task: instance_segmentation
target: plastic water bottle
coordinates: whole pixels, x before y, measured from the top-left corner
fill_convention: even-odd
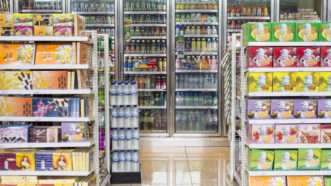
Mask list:
[[[118,149],[118,131],[117,130],[113,130],[112,137],[112,143],[113,149],[116,149],[114,150]]]

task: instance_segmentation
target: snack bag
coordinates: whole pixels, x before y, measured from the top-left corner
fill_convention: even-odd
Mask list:
[[[324,170],[331,170],[331,150],[327,149],[323,149],[321,152],[321,169]]]
[[[319,99],[318,102],[318,113],[317,113],[319,118],[331,118],[331,99]]]
[[[319,39],[319,33],[318,35],[320,28],[320,23],[313,23],[307,22],[305,23],[297,23],[297,37],[298,41],[318,41]]]
[[[273,50],[273,66],[276,67],[296,67],[298,62],[297,53],[297,48],[295,47],[275,47]]]
[[[272,90],[272,73],[262,73],[256,72],[258,73],[253,72],[248,74],[248,91],[251,92],[271,92]]]
[[[248,67],[272,67],[272,47],[250,47],[247,49],[248,61]]]
[[[250,170],[272,170],[274,159],[274,151],[272,150],[258,150],[254,149],[249,151],[249,166]]]
[[[298,141],[298,130],[296,125],[276,125],[275,128],[275,143],[288,144],[296,144]]]
[[[257,22],[255,23],[247,23],[243,26],[244,34],[244,40],[248,42],[252,42],[257,41],[257,42],[270,41],[271,39],[271,24],[269,23]]]
[[[270,118],[270,101],[268,100],[263,100],[249,99],[247,102],[247,117],[250,119],[266,119]]]
[[[321,63],[320,58],[320,48],[316,47],[298,47],[297,50],[297,55],[299,60],[297,65],[300,67],[319,67]]]
[[[286,42],[293,41],[295,40],[296,28],[296,24],[294,23],[272,23],[272,28],[273,32],[272,37],[272,41],[281,41]]]
[[[298,152],[298,158],[299,156],[298,165],[298,169],[301,170],[318,170],[320,169],[321,157],[321,150],[319,149],[299,149]]]
[[[289,119],[294,117],[294,101],[292,100],[272,100],[271,103],[271,116],[272,118],[283,119]]]
[[[322,47],[320,48],[321,58],[321,66],[324,67],[331,67],[331,47]]]
[[[320,143],[320,125],[318,124],[301,124],[303,125],[298,125],[299,135],[299,143],[308,144],[315,144]]]
[[[298,157],[298,153],[297,150],[275,150],[275,155],[274,170],[296,170],[297,166]]]
[[[250,126],[251,130],[251,141],[252,143],[269,144],[274,143],[274,126],[272,125],[252,125]]]
[[[316,100],[298,99],[296,99],[294,105],[294,116],[297,118],[315,118],[318,116],[316,115],[317,109],[317,104]]]
[[[291,73],[291,78],[293,89],[293,91],[298,92],[316,91],[318,90],[319,80],[319,72],[295,72]]]
[[[321,23],[320,28],[321,26],[320,35],[320,41],[331,41],[331,24],[330,22],[328,23]]]
[[[321,143],[331,143],[331,125],[323,124],[321,126],[320,124],[321,136]]]
[[[250,176],[249,179],[249,186],[282,186],[286,186],[286,179],[285,177],[265,176]]]
[[[292,86],[290,78],[291,78],[290,73],[288,72],[274,72],[273,75],[273,92],[287,92],[292,91]]]

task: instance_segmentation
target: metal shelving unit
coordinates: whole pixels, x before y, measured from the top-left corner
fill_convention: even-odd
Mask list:
[[[66,11],[66,0],[50,0],[46,1],[32,0],[12,0],[13,6],[13,11],[19,13],[40,13],[44,14],[57,13],[65,13]]]

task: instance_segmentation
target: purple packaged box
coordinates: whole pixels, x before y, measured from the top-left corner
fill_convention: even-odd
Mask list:
[[[310,100],[304,99],[306,100],[298,99],[300,100],[295,100],[294,107],[294,116],[297,118],[316,118],[317,104],[316,100]]]
[[[2,152],[4,153],[0,153],[0,170],[15,170],[17,169],[16,164],[16,154],[14,153],[6,152]]]
[[[319,99],[318,102],[318,109],[317,114],[319,118],[331,118],[331,99]]]
[[[270,118],[270,101],[268,100],[259,100],[251,99],[247,101],[247,117],[250,119],[266,119]]]
[[[87,125],[84,123],[62,123],[61,126],[61,131],[62,141],[67,142],[75,142],[84,141],[88,140],[88,132]]]
[[[292,100],[272,100],[271,103],[271,116],[272,118],[283,119],[289,119],[294,117],[294,101]]]

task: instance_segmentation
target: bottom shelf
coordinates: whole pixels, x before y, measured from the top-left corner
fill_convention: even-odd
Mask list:
[[[51,176],[70,177],[75,177],[73,176],[80,177],[86,177],[90,175],[94,171],[0,171],[0,176]]]
[[[251,176],[330,176],[331,174],[331,170],[294,170],[292,171],[248,171],[248,175]]]
[[[140,184],[141,182],[141,173],[139,172],[135,172],[137,173],[111,173],[111,184]]]

